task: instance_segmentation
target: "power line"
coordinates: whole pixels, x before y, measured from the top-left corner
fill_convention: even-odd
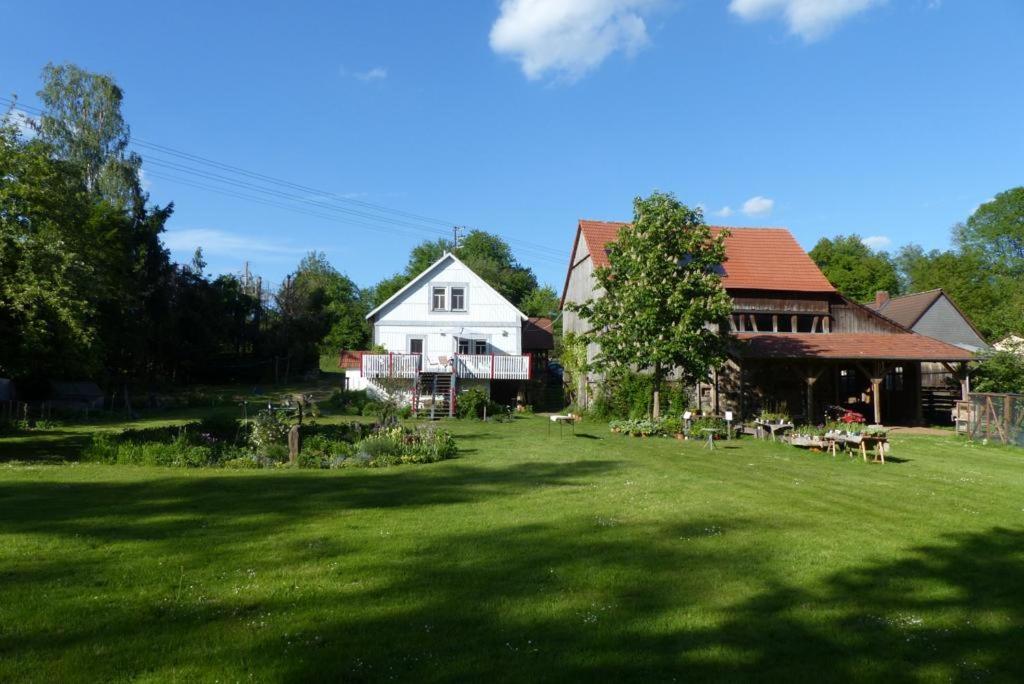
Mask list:
[[[241,181],[148,155],[145,162],[205,178],[214,181],[312,205],[325,210],[339,212],[377,221],[382,221],[399,227],[403,226],[437,235],[443,235],[448,231],[415,224],[414,221],[437,226],[451,227],[455,223],[360,200],[249,170],[131,136],[132,145],[188,161],[205,165],[250,179],[306,192],[326,201],[295,195],[245,181]],[[548,261],[556,260],[560,264],[565,260],[561,250],[514,238],[502,236],[506,241],[515,245],[517,250],[528,252],[534,257]],[[0,97],[0,101],[37,115],[43,114],[43,110],[37,107],[21,104],[8,98]],[[394,218],[348,208],[342,204],[350,204],[403,218]],[[226,195],[254,201],[252,197],[220,192]],[[369,225],[361,222],[344,221],[351,224],[369,228]],[[196,187],[217,191],[210,187],[192,183]],[[176,182],[185,182],[179,178],[165,177]],[[294,208],[270,204],[290,211]],[[323,216],[319,217],[329,220],[338,220]]]

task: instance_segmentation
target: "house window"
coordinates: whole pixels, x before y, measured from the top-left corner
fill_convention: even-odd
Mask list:
[[[409,353],[414,354],[422,354],[423,352],[424,340],[421,338],[409,338]]]
[[[446,310],[446,288],[442,287],[434,287],[432,290],[432,310],[437,311],[442,311]]]
[[[888,374],[887,374],[885,382],[887,390],[894,391],[903,391],[904,387],[904,370],[902,366],[897,366]]]
[[[452,287],[450,292],[451,302],[451,311],[465,311],[465,287]]]
[[[458,354],[465,355],[482,355],[487,354],[488,344],[486,340],[482,339],[459,338],[457,347],[458,349]]]

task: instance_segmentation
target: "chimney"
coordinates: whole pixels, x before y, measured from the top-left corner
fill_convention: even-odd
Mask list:
[[[876,291],[875,300],[875,306],[879,308],[886,304],[890,299],[890,294],[886,291]]]

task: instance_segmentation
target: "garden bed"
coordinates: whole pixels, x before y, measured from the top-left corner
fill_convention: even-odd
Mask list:
[[[380,425],[356,422],[328,425],[307,425],[302,428],[301,448],[296,463],[290,462],[287,440],[291,426],[284,416],[265,411],[247,425],[235,420],[197,421],[183,425],[144,429],[127,429],[118,434],[95,434],[82,455],[82,461],[113,464],[179,467],[217,467],[252,469],[296,466],[302,468],[382,467],[410,463],[426,463],[452,458],[458,453],[454,439],[448,432],[429,426]]]

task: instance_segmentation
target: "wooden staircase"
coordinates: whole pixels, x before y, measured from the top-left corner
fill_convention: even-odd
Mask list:
[[[447,416],[454,416],[455,408],[455,386],[456,380],[454,374],[449,372],[445,373],[424,372],[419,374],[413,398],[413,411],[418,416],[428,417],[432,420]]]

